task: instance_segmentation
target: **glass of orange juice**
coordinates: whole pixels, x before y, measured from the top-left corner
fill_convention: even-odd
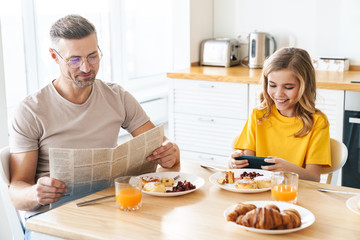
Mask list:
[[[273,172],[271,178],[271,184],[272,186],[271,191],[272,198],[278,201],[284,201],[295,204],[297,202],[298,184],[298,179],[299,177],[297,173],[291,172],[282,171],[280,172]]]
[[[132,176],[122,176],[124,177],[119,177],[114,179],[116,199],[116,202],[119,209],[123,211],[135,211],[141,208],[142,204],[142,183],[140,178]]]

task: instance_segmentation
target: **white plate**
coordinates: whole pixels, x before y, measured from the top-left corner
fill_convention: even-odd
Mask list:
[[[278,201],[252,201],[250,202],[243,202],[249,204],[253,204],[258,207],[262,207],[269,204],[273,204],[279,207],[280,211],[287,209],[292,208],[298,211],[301,216],[301,226],[297,228],[280,230],[269,230],[259,229],[251,227],[246,227],[242,225],[237,224],[234,222],[228,222],[236,226],[244,229],[249,231],[266,234],[284,234],[301,230],[308,227],[314,223],[315,221],[315,217],[312,212],[300,206],[284,202]],[[232,211],[235,207],[238,204],[234,204],[225,210],[224,213],[225,221],[228,214],[228,213]]]
[[[154,173],[149,173],[141,175],[138,176],[141,177],[157,177],[159,178],[164,177],[173,178],[178,175],[181,177],[174,182],[179,181],[180,181],[184,182],[185,180],[196,186],[196,188],[191,190],[178,192],[167,192],[163,193],[157,192],[150,192],[143,190],[142,192],[147,194],[156,196],[169,197],[178,196],[190,193],[195,191],[203,186],[205,182],[203,178],[188,173],[174,172],[156,172]]]
[[[222,185],[217,182],[217,179],[221,177],[225,177],[225,172],[218,172],[213,174],[209,177],[209,181],[213,184],[225,190],[234,192],[245,193],[255,193],[267,191],[271,189],[271,188],[250,189],[239,189],[235,187],[235,184],[224,184]],[[244,172],[254,172],[262,174],[265,176],[271,176],[271,172],[270,171],[255,169],[232,169],[230,170],[234,172],[234,177],[237,178]]]
[[[350,198],[346,201],[346,205],[348,209],[349,208],[352,211],[360,215],[360,211],[357,206],[358,206],[358,202],[360,201],[360,196],[354,196]]]

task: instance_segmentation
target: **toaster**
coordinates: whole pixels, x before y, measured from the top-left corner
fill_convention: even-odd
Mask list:
[[[215,38],[211,39],[206,39],[201,42],[200,51],[200,65],[219,66],[229,67],[240,64],[240,45],[239,41],[235,39],[225,38]]]

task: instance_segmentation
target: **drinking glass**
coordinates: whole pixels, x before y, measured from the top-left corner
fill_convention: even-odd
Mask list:
[[[135,211],[140,209],[142,205],[142,183],[140,178],[132,176],[122,176],[124,177],[119,177],[115,179],[114,180],[115,187],[116,201],[118,208],[123,211]]]
[[[295,204],[297,202],[298,184],[298,179],[299,177],[297,173],[291,172],[282,171],[280,172],[273,172],[271,178],[271,186],[272,184],[271,193],[272,197],[277,201],[283,201]]]

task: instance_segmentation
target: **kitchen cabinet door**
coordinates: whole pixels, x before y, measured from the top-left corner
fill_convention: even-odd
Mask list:
[[[330,125],[330,137],[338,140],[342,142],[343,136],[343,130],[344,108],[344,91],[342,90],[321,89],[317,89],[316,107],[326,114],[328,118]]]
[[[248,84],[231,83],[197,80],[185,80],[177,79],[173,81],[171,95],[171,105],[174,107],[173,112],[182,113],[210,116],[216,116],[228,118],[246,119],[248,114]]]
[[[246,120],[221,118],[217,117],[211,117],[196,115],[192,115],[179,113],[175,113],[174,126],[174,140],[179,146],[181,150],[192,151],[227,156],[232,152],[232,143],[236,136],[240,134]]]
[[[240,134],[248,115],[248,84],[218,82],[197,80],[170,79],[169,110],[169,135],[179,146],[181,153],[182,159],[201,161],[208,162],[214,161],[220,163],[229,156],[232,151],[232,143],[236,136]]]

